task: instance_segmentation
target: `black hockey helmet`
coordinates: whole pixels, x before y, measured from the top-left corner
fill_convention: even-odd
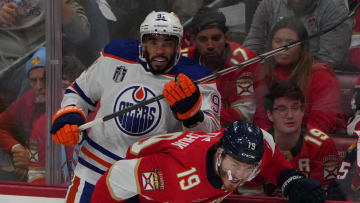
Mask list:
[[[204,29],[215,28],[221,29],[225,33],[228,29],[226,26],[226,19],[224,14],[220,11],[214,8],[204,7],[203,7],[199,9],[199,10],[195,15],[192,20],[190,24],[191,34],[196,34]]]
[[[244,121],[240,120],[233,122],[230,126],[226,128],[223,134],[222,140],[222,144],[221,148],[223,148],[225,154],[229,155],[233,158],[237,160],[248,164],[252,164],[256,165],[261,161],[264,151],[264,143],[263,134],[260,128],[255,124]]]

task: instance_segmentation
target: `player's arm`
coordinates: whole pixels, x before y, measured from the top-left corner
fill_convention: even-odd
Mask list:
[[[96,61],[85,71],[65,90],[64,97],[61,104],[61,108],[53,115],[52,122],[51,134],[55,142],[59,144],[66,145],[76,145],[80,141],[79,138],[78,127],[86,122],[86,118],[89,110],[93,111],[96,110],[97,102],[100,98],[102,90],[103,74],[100,72],[104,72],[104,68],[107,67],[104,61],[104,57],[100,56],[97,61]]]
[[[210,132],[216,130],[220,128],[219,123],[219,112],[221,103],[220,101],[221,99],[216,89],[215,81],[210,82],[203,84],[198,85],[193,82],[190,78],[185,75],[181,73],[176,78],[176,82],[172,80],[164,85],[163,93],[176,119],[180,120],[185,128],[185,130],[189,129],[191,131],[201,131]]]
[[[261,174],[268,180],[277,185],[281,190],[284,196],[287,197],[290,203],[304,202],[319,203],[324,202],[325,197],[325,193],[322,187],[320,182],[314,179],[309,178],[305,178],[301,172],[295,170],[282,154],[277,148],[270,134],[264,131],[263,132],[265,141],[266,140],[264,156],[262,160]]]
[[[142,159],[133,159],[129,160],[125,160],[117,161],[98,181],[94,189],[91,200],[91,203],[98,203],[105,202],[109,203],[124,202],[129,199],[135,196],[140,192],[138,186],[137,168],[141,160]]]
[[[283,156],[278,149],[276,153],[277,158],[274,159],[274,163],[281,165],[280,169],[277,173],[273,171],[280,167],[273,164],[270,170],[264,173],[268,173],[267,178],[269,178],[269,174],[273,172],[275,177],[277,176],[277,185],[281,190],[283,195],[288,198],[288,203],[299,203],[303,202],[316,203],[323,203],[325,200],[325,192],[320,181],[311,178],[307,178],[300,172],[292,168],[285,168],[287,164],[284,163],[285,157],[280,158],[280,156]]]
[[[157,153],[162,150],[163,145],[160,143],[163,143],[167,141],[173,141],[183,135],[189,133],[187,132],[174,132],[176,133],[171,133],[167,134],[152,136],[141,140],[129,146],[128,151],[127,149],[126,159],[132,159],[151,155]]]

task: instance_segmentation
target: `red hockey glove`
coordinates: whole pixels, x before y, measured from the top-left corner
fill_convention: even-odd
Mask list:
[[[76,145],[79,141],[79,139],[78,126],[84,124],[86,119],[85,116],[84,112],[79,107],[73,106],[67,106],[58,110],[54,115],[52,119],[52,123],[51,134],[53,139],[57,144],[68,145]]]
[[[202,95],[197,85],[192,82],[190,78],[185,75],[181,73],[176,78],[177,82],[172,80],[164,85],[163,93],[168,103],[176,118],[183,121],[184,125],[188,127],[204,119],[203,113],[200,111],[202,100]]]

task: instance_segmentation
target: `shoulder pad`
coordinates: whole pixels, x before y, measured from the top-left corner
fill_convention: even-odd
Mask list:
[[[139,51],[138,52],[139,46],[139,41],[134,40],[120,39],[114,39],[116,40],[112,40],[109,44],[107,44],[103,51],[104,56],[109,55],[121,58],[132,61],[138,61]]]

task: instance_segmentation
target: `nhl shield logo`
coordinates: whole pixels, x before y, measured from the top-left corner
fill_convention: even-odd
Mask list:
[[[137,136],[141,136],[147,134],[153,130],[157,127],[161,119],[161,115],[162,111],[161,105],[159,101],[152,103],[141,107],[125,114],[123,114],[115,118],[116,124],[121,131],[128,135]],[[154,92],[148,87],[140,85],[135,85],[127,88],[120,93],[115,102],[113,111],[117,112],[156,96]]]
[[[117,83],[122,82],[124,79],[127,72],[127,70],[125,66],[118,66],[115,71],[113,76],[113,80]]]

